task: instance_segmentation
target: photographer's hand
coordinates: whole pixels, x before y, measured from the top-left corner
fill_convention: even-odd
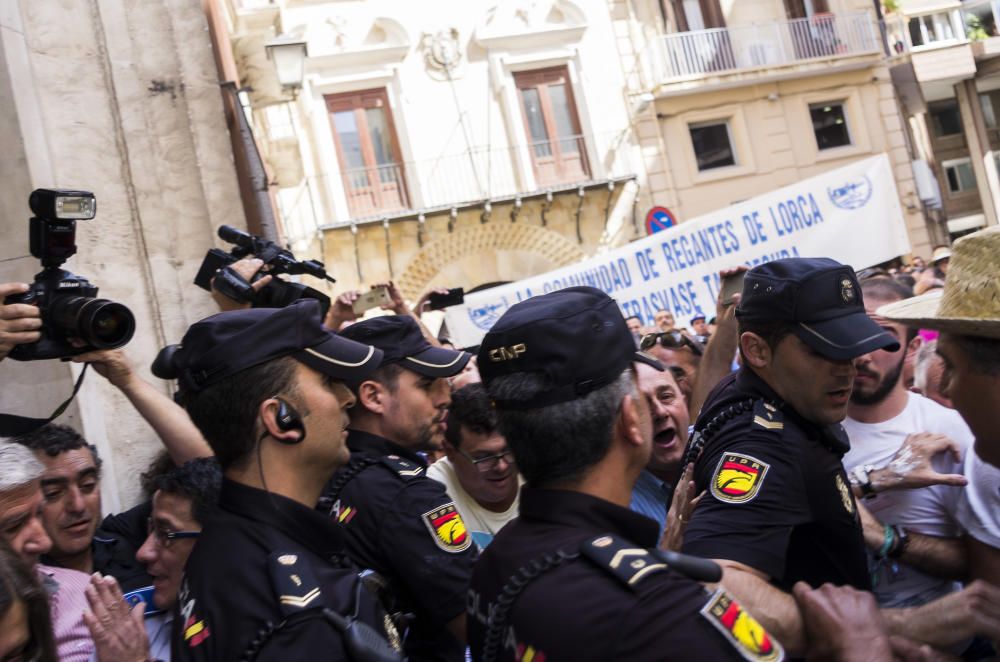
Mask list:
[[[31,287],[24,283],[1,283],[0,288],[0,362],[4,359],[15,346],[22,344],[37,342],[40,338],[40,331],[42,324],[38,307],[27,304],[4,304],[3,300],[9,295],[26,293]]]
[[[249,283],[257,272],[262,268],[263,262],[259,258],[247,257],[227,266]],[[211,295],[222,311],[238,310],[250,307],[250,304],[237,301],[220,292],[214,287],[215,280],[213,277]],[[250,285],[256,294],[272,280],[272,276],[266,275]]]
[[[424,309],[431,295],[434,294],[446,295],[449,293],[449,289],[444,287],[436,287],[438,288],[433,288],[425,292],[416,303],[413,313],[415,316],[420,317],[424,311]]]
[[[389,281],[372,284],[372,289],[380,287],[386,287],[390,299],[390,303],[381,305],[382,310],[390,310],[397,315],[406,315],[411,314],[411,312],[398,288],[393,281]]]
[[[340,329],[345,322],[357,320],[357,315],[354,311],[353,304],[361,295],[360,290],[349,290],[336,297],[329,309],[323,323],[325,327],[335,332],[339,332]]]
[[[96,372],[105,378],[121,391],[154,430],[173,460],[178,466],[192,459],[212,456],[213,452],[185,411],[169,397],[137,374],[124,351],[119,349],[109,349],[90,352],[74,356],[71,360],[78,363],[90,363]]]

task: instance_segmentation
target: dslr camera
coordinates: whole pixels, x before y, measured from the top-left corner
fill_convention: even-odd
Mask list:
[[[278,274],[300,275],[306,274],[334,283],[335,279],[328,275],[322,262],[315,260],[300,261],[288,250],[260,237],[246,233],[227,225],[221,225],[218,230],[218,237],[235,246],[229,253],[213,248],[208,251],[193,283],[208,291],[212,290],[214,277],[214,288],[234,300],[257,307],[282,308],[301,298],[313,298],[320,302],[322,315],[325,316],[331,304],[331,300],[326,294],[305,285],[276,278]],[[249,283],[228,265],[249,255],[261,259],[264,264]],[[267,275],[274,276],[270,282],[257,292],[252,287],[252,283]]]
[[[63,263],[78,250],[75,242],[76,220],[91,220],[96,214],[96,200],[92,192],[56,189],[37,189],[29,196],[29,205],[35,216],[29,220],[30,251],[33,256],[40,259],[43,269],[35,278],[28,292],[6,297],[5,304],[23,303],[39,306],[43,325],[39,342],[15,346],[9,354],[11,358],[23,361],[64,358],[94,350],[122,347],[131,339],[135,330],[135,317],[125,305],[97,297],[98,288],[83,278],[60,268]],[[76,340],[80,347],[70,343],[70,339]]]

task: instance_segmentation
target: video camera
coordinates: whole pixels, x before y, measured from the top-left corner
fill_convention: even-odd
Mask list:
[[[215,289],[234,300],[245,303],[249,302],[254,307],[282,308],[301,298],[314,298],[320,302],[322,314],[324,317],[331,304],[330,298],[322,292],[302,284],[278,279],[277,275],[282,273],[293,275],[306,274],[334,283],[335,279],[328,275],[323,264],[316,260],[298,261],[291,252],[270,241],[249,234],[227,225],[221,225],[218,230],[219,237],[235,246],[229,253],[219,249],[210,249],[205,256],[194,282],[205,290],[211,291],[213,277]],[[228,265],[251,254],[265,263],[249,283]],[[267,275],[275,276],[270,282],[258,291],[254,291],[252,283]]]
[[[135,317],[125,305],[96,297],[99,289],[86,279],[59,268],[77,249],[75,242],[76,220],[90,220],[96,215],[96,200],[92,192],[56,189],[37,189],[29,196],[29,206],[34,214],[29,223],[30,252],[42,261],[43,271],[37,274],[28,292],[6,297],[4,304],[24,303],[39,306],[43,324],[39,341],[14,347],[9,354],[11,358],[23,361],[65,358],[97,349],[118,348],[129,342],[135,332]],[[69,342],[70,338],[85,342],[84,346],[77,347]]]

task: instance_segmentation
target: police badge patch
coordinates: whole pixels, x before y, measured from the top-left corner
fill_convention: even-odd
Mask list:
[[[724,453],[721,458],[713,475],[710,487],[712,495],[718,500],[730,503],[744,503],[753,499],[757,495],[770,465],[751,456],[734,453]]]
[[[448,552],[455,553],[465,551],[471,544],[472,539],[468,532],[464,523],[453,502],[450,502],[440,507],[423,514],[422,518],[438,547]]]
[[[780,644],[770,636],[761,624],[742,608],[740,604],[727,594],[723,589],[719,588],[700,612],[716,629],[720,631],[745,659],[757,662],[777,662],[784,659],[784,651]]]

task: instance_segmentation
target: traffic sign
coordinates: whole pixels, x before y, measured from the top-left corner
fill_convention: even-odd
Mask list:
[[[676,224],[676,219],[670,210],[661,206],[654,206],[647,212],[645,223],[648,236],[649,235],[662,231]]]

